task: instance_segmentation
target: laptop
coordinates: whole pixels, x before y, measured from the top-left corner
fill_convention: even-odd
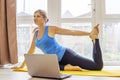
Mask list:
[[[28,71],[29,75],[31,75],[33,77],[50,78],[58,79],[62,79],[70,77],[72,75],[66,74],[60,74],[60,72],[57,56],[54,54],[24,54],[25,58]]]

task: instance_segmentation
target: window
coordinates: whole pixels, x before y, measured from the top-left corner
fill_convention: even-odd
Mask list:
[[[61,23],[61,26],[64,28],[75,30],[80,30],[90,32],[92,28],[92,24],[90,23],[92,23],[91,19],[92,21],[92,8],[91,4],[92,4],[91,0],[76,0],[78,1],[72,0],[61,0],[61,15],[60,19]],[[91,58],[92,56],[92,46],[93,46],[91,41],[89,37],[88,36],[86,37],[70,36],[61,36],[59,40],[61,41],[61,44],[69,48],[74,49],[74,51],[78,53],[78,54],[82,56]],[[69,1],[69,5],[68,3]]]
[[[108,14],[120,14],[120,8],[119,10],[120,6],[119,4],[120,2],[119,0],[118,0],[105,0],[105,13]]]
[[[61,0],[61,17],[64,18],[73,18],[86,17],[91,17],[91,6],[90,3],[91,5],[91,0],[75,0],[77,1],[73,0]],[[69,1],[69,5],[68,3]]]
[[[61,40],[61,44],[71,49],[72,49],[77,53],[82,56],[90,58],[93,56],[91,56],[92,50],[92,45],[93,47],[91,40],[90,41],[89,37],[83,36],[85,37],[71,36],[61,36],[59,40]],[[89,32],[91,29],[91,23],[86,23],[88,22],[84,23],[62,23],[62,27],[68,29],[76,30],[80,30]]]
[[[17,14],[19,14],[22,12],[27,13],[25,14],[33,15],[34,11],[38,9],[45,9],[43,10],[47,11],[47,0],[35,0],[37,1],[31,0],[17,0]],[[18,16],[19,16],[20,15],[18,15]]]
[[[116,0],[105,0],[105,1],[103,0],[104,5],[104,9],[105,9],[103,12],[104,17],[103,15],[102,28],[102,40],[103,38],[102,42],[103,46],[103,51],[104,61],[106,61],[106,64],[113,64],[114,62],[114,65],[120,65],[119,63],[120,59],[120,50],[119,52],[120,39],[118,37],[119,33],[120,35],[119,29],[120,31],[120,12],[119,7],[120,5],[118,3],[120,2]]]
[[[119,30],[120,32],[120,23],[104,23],[103,30],[103,40],[104,38],[103,43],[104,43],[103,50],[105,56],[105,60],[108,61],[120,61],[120,55],[119,57],[120,53],[120,39],[118,37],[120,33]]]
[[[33,34],[32,33],[33,29],[37,26],[35,25],[34,25],[33,21],[33,17],[34,11],[38,9],[42,9],[46,11],[47,11],[47,0],[35,0],[37,1],[31,0],[17,0],[17,37],[18,51],[19,61],[20,63],[23,59],[23,56],[26,52],[27,54],[28,49],[29,49]],[[38,52],[42,52],[40,50],[36,49],[36,53]]]

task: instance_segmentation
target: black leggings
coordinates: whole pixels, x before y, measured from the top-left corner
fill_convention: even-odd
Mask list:
[[[67,48],[63,57],[61,61],[59,62],[60,70],[64,70],[64,66],[67,64],[70,64],[75,66],[79,66],[84,69],[91,70],[101,70],[103,66],[103,62],[102,58],[101,49],[99,43],[99,39],[96,39],[95,42],[95,44],[93,44],[93,60],[88,59],[81,56],[77,54],[72,50]]]

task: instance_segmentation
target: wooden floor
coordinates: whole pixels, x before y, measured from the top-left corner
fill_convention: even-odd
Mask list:
[[[12,69],[7,69],[9,68],[5,69],[7,68],[0,68],[0,80],[54,80],[52,79],[38,78],[34,78],[30,76],[27,72],[13,72]],[[120,80],[120,77],[102,77],[88,76],[73,76],[73,74],[70,78],[64,79],[67,80]]]

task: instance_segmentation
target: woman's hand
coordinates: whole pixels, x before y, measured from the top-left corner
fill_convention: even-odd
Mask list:
[[[16,66],[12,67],[12,69],[18,69],[23,68],[27,65],[26,64],[25,60],[24,60],[20,67]]]
[[[25,67],[22,66],[15,66],[10,69],[20,69]]]

